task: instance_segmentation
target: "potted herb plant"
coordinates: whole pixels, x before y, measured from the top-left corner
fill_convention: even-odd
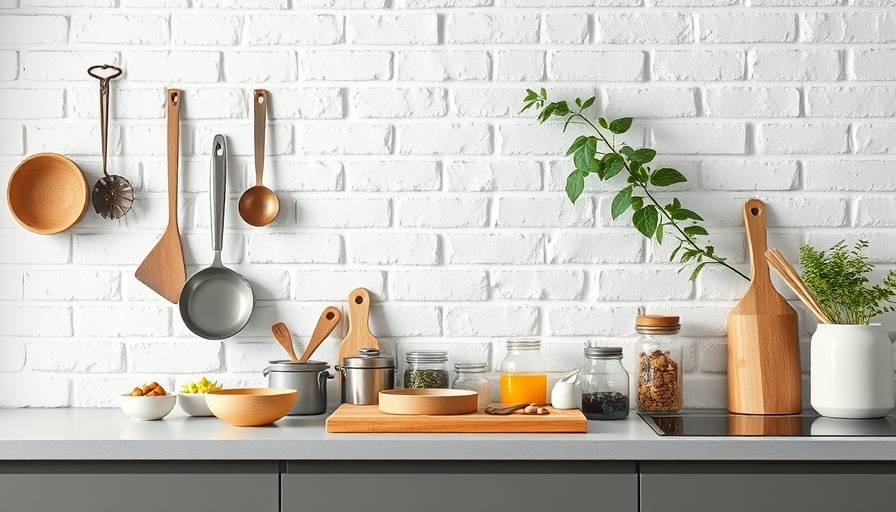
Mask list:
[[[874,269],[863,252],[869,242],[861,240],[849,249],[842,240],[825,252],[806,245],[800,248],[800,262],[803,268],[803,279],[815,297],[829,323],[820,323],[811,340],[811,405],[823,416],[842,418],[875,418],[885,416],[896,407],[896,385],[892,343],[896,338],[896,331],[887,331],[882,324],[870,322],[879,314],[896,311],[896,271],[889,271],[880,284],[870,285],[868,275]]]

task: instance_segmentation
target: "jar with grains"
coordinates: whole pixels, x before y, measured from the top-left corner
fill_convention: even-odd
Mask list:
[[[678,334],[680,330],[679,316],[647,315],[638,315],[636,321],[636,332],[641,335],[636,344],[637,358],[635,372],[637,376],[637,400],[639,412],[677,412],[682,408],[683,398],[681,361],[682,357],[682,344]]]
[[[532,403],[541,405],[547,403],[547,365],[540,352],[540,340],[527,339],[525,340],[507,340],[507,354],[502,361],[500,371],[500,401],[505,404]]]
[[[448,360],[447,351],[409,351],[406,355],[406,368],[404,374],[404,388],[449,388],[449,376],[446,364]]]
[[[484,376],[488,366],[488,363],[465,363],[454,365],[455,373],[455,379],[452,386],[453,389],[461,389],[465,390],[476,391],[478,395],[478,402],[479,406],[485,406],[490,403],[491,391],[490,381]]]

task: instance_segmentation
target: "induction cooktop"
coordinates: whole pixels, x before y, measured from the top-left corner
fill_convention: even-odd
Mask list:
[[[795,415],[765,416],[733,414],[725,410],[691,410],[673,414],[657,414],[639,413],[642,419],[660,436],[760,436],[809,437],[827,436],[838,437],[883,437],[896,436],[896,416],[888,416],[883,418],[862,420],[821,417],[815,411],[807,410]]]

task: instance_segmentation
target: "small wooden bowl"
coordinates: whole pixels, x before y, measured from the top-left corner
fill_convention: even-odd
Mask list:
[[[290,389],[266,388],[236,388],[211,390],[206,393],[206,403],[213,414],[220,419],[235,426],[261,426],[270,424],[280,419],[288,413],[297,399],[298,391]]]
[[[474,391],[449,389],[422,389],[409,389],[387,390],[379,392],[379,410],[384,413],[402,415],[455,415],[473,413],[477,411],[478,405],[478,393]]]
[[[39,153],[27,158],[16,167],[9,180],[7,192],[7,202],[13,216],[25,229],[40,234],[56,234],[71,228],[83,218],[87,210],[89,201],[89,189],[85,176],[74,162],[61,155],[52,153]]]

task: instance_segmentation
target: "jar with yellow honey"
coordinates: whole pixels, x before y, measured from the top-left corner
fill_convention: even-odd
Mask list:
[[[500,395],[501,403],[508,404],[528,403],[547,404],[547,365],[540,352],[540,340],[507,340],[507,347],[508,353],[502,361],[500,369]]]

